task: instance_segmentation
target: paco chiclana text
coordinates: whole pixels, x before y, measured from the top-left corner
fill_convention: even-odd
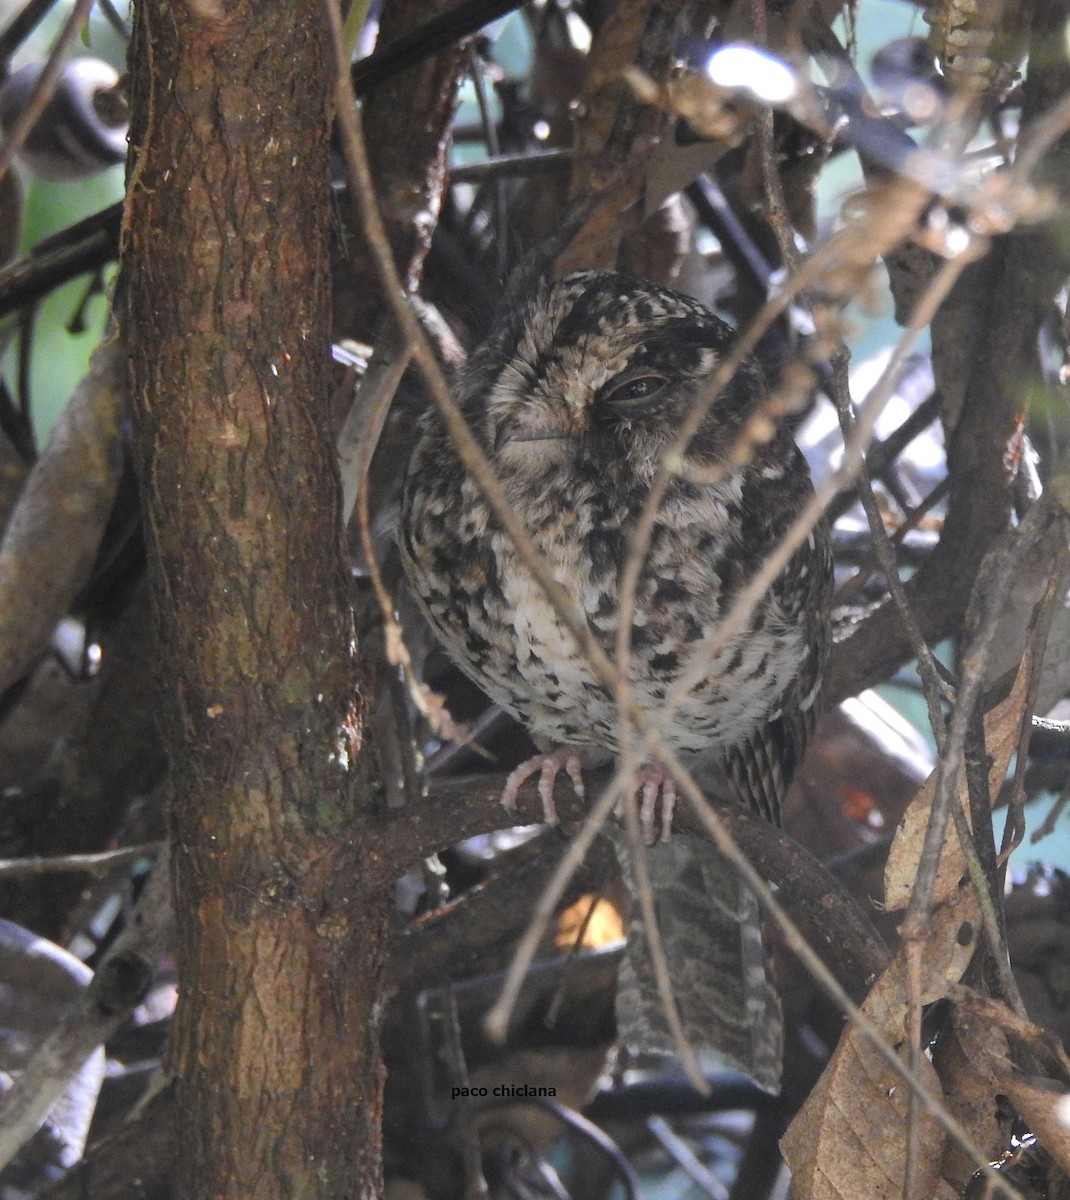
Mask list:
[[[500,1098],[513,1098],[556,1097],[556,1088],[551,1086],[509,1085],[501,1084],[489,1089],[485,1087],[455,1087],[451,1089],[452,1099],[463,1098],[485,1098],[489,1096]]]

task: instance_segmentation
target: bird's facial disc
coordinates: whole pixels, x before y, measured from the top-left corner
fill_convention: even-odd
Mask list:
[[[527,478],[544,476],[547,469],[577,464],[587,470],[624,469],[637,479],[649,481],[703,382],[710,377],[732,337],[730,329],[701,306],[678,295],[627,283],[607,289],[604,278],[581,272],[555,284],[536,298],[515,341],[504,340],[498,373],[486,392],[484,438],[501,470]],[[705,458],[719,441],[716,416],[693,447]]]

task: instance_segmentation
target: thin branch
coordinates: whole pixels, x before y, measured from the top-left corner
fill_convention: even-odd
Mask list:
[[[892,546],[898,550],[929,513],[947,497],[950,488],[949,477],[945,475],[919,502],[904,513],[904,518],[897,526],[889,539]]]
[[[764,108],[756,124],[755,136],[761,173],[766,218],[775,236],[783,266],[792,271],[797,270],[800,262],[797,242],[785,198],[783,184],[776,160],[774,132],[774,111],[770,108]],[[769,44],[768,31],[768,17],[765,0],[752,0],[751,6],[755,45],[767,50]]]
[[[0,878],[23,877],[55,873],[83,873],[96,877],[107,876],[118,868],[127,866],[147,858],[154,860],[161,854],[165,847],[163,842],[150,842],[96,853],[72,854],[4,859],[0,859]]]
[[[98,7],[115,32],[125,41],[129,41],[132,32],[115,7],[112,0],[97,0]]]
[[[114,260],[118,253],[122,206],[119,202],[98,212],[52,236],[39,241],[28,254],[0,270],[0,318],[45,297],[59,285],[79,275],[98,270]]]
[[[1001,911],[997,907],[994,890],[999,888],[999,874],[995,867],[994,843],[991,847],[992,868],[983,863],[976,842],[986,837],[992,843],[992,805],[971,804],[971,818],[968,820],[957,796],[951,807],[951,814],[971,885],[977,898],[982,920],[982,926],[990,958],[997,975],[1000,997],[1020,1015],[1025,1016],[1025,1008],[1012,972]],[[988,792],[987,765],[983,760],[979,765],[985,792]],[[968,765],[967,774],[970,797],[974,799],[975,781],[969,779],[971,772]]]
[[[938,393],[934,391],[905,418],[901,425],[885,438],[874,440],[867,454],[867,461],[871,474],[877,478],[881,477],[908,445],[940,416],[941,400]],[[830,522],[834,522],[854,505],[856,497],[853,489],[844,492],[829,505],[827,516]]]
[[[899,575],[898,563],[877,503],[865,458],[859,465],[856,489],[869,525],[874,551],[888,587],[904,625],[917,662],[932,731],[938,748],[945,743],[944,715],[941,707],[946,691],[931,651],[919,627]],[[851,405],[845,357],[839,354],[834,366],[835,392],[834,401],[845,441],[851,440],[855,432],[856,420]]]
[[[524,177],[558,172],[569,166],[573,152],[567,148],[534,152],[510,154],[498,154],[478,162],[454,165],[450,169],[449,176],[451,184],[468,183],[480,183],[510,177]]]
[[[1028,187],[1030,176],[1041,166],[1048,151],[1070,128],[1070,95],[1061,100],[1051,109],[1033,123],[1026,136],[1019,142],[1010,171],[1011,178],[1019,187]]]

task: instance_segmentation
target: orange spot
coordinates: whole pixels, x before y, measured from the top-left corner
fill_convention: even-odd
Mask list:
[[[842,811],[844,815],[850,819],[863,823],[869,823],[873,814],[876,810],[876,805],[867,791],[850,786],[840,787],[840,793],[843,798]]]
[[[559,914],[555,942],[556,948],[562,951],[571,950],[577,943],[584,948],[594,948],[620,940],[624,937],[623,921],[620,913],[608,900],[587,893]]]

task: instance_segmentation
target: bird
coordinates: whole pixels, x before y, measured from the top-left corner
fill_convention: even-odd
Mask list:
[[[781,801],[813,729],[827,653],[832,566],[827,532],[821,523],[792,555],[739,630],[711,655],[701,678],[672,712],[666,699],[813,493],[808,467],[784,422],[767,422],[764,440],[750,433],[770,386],[761,363],[751,356],[714,399],[663,493],[636,586],[628,680],[633,702],[704,790],[779,823]],[[735,331],[699,301],[662,286],[611,271],[580,271],[540,283],[507,310],[450,381],[457,404],[513,506],[555,576],[577,600],[595,637],[611,657],[616,651],[620,582],[635,524],[683,420],[736,341]],[[563,767],[579,781],[579,766],[598,765],[621,753],[618,707],[465,469],[436,409],[421,416],[402,489],[398,542],[402,564],[415,598],[448,655],[488,696],[520,722],[541,749],[548,777]],[[733,1005],[739,1011],[711,1039],[728,1063],[775,1091],[778,1047],[761,1044],[778,1008],[761,964],[760,929],[753,899],[711,845],[691,836],[650,847],[662,938],[681,957],[678,978],[698,994],[696,1035]],[[719,922],[694,920],[693,905],[707,892],[723,918],[725,955],[711,954],[703,939]],[[745,978],[716,983],[733,995],[717,996],[698,975],[705,966],[721,977],[730,958]],[[618,1001],[618,1017],[635,1028],[636,1005]],[[654,1001],[638,1006],[653,1020]]]

